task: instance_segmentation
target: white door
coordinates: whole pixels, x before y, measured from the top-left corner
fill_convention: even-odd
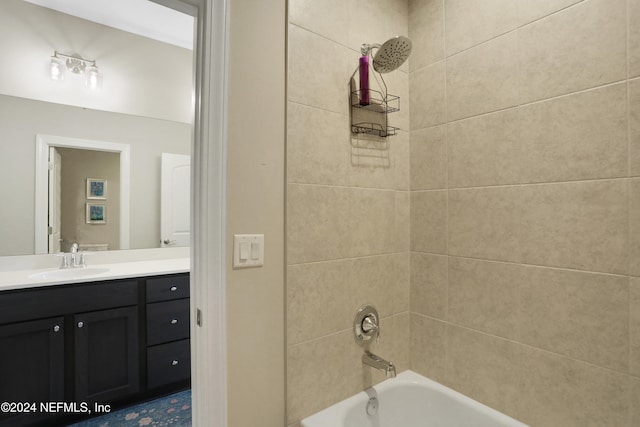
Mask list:
[[[191,156],[166,153],[162,153],[161,180],[161,247],[190,246],[190,196]]]
[[[48,253],[59,253],[61,250],[61,176],[61,155],[55,147],[49,147],[49,161],[48,165],[49,173],[48,185],[49,183],[48,198]]]

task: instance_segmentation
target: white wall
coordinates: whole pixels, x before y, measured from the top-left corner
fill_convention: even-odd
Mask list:
[[[0,50],[3,56],[3,64],[0,68],[0,94],[36,99],[94,109],[159,118],[189,123],[193,122],[192,97],[192,51],[108,27],[18,0],[1,0],[0,5]],[[101,91],[93,91],[85,87],[83,77],[67,72],[64,82],[50,80],[49,63],[54,50],[70,55],[78,54],[84,58],[96,61],[103,76]]]
[[[258,426],[279,427],[285,425],[285,390],[284,295],[284,189],[285,155],[285,38],[286,2],[282,0],[234,0],[229,2],[231,14],[230,20],[227,181],[227,253],[232,254],[233,234],[250,233],[265,233],[265,265],[261,268],[233,270],[229,260],[227,274],[227,329],[228,427]]]

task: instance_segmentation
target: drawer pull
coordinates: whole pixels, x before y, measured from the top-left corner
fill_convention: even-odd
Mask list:
[[[55,325],[53,328],[54,333],[55,332],[59,332],[60,331],[60,327],[59,325]]]
[[[178,323],[178,319],[172,319],[170,323],[173,325],[177,324]]]
[[[178,290],[177,286],[172,286],[170,289],[171,292],[174,292]]]
[[[179,361],[178,363],[178,360],[172,360],[171,364],[173,365],[171,366],[175,366],[178,365]]]
[[[77,324],[78,328],[82,328],[84,325],[85,324],[81,321],[80,320]]]

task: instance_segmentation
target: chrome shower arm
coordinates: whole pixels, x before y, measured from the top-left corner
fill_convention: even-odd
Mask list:
[[[362,56],[366,56],[370,54],[370,52],[374,49],[379,48],[382,46],[379,44],[371,44],[363,43],[361,46],[361,52]]]

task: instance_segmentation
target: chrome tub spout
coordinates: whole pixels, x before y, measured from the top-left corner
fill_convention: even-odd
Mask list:
[[[378,356],[366,350],[363,355],[362,360],[364,364],[383,371],[385,372],[387,378],[393,378],[396,376],[396,372],[395,365],[391,362],[381,358]]]

